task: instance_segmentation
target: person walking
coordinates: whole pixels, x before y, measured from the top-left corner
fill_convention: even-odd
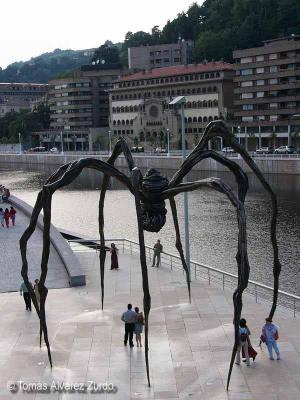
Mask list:
[[[117,256],[118,250],[114,243],[111,243],[110,254],[111,252],[111,270],[120,268],[119,267],[118,262],[118,254]]]
[[[262,330],[262,337],[265,342],[268,349],[269,354],[269,358],[270,360],[274,360],[273,353],[273,348],[277,356],[277,360],[280,360],[280,354],[279,349],[277,343],[277,341],[279,337],[278,331],[278,327],[272,323],[272,319],[268,316],[265,320],[266,322],[263,327]]]
[[[2,227],[4,227],[4,215],[3,208],[0,208],[0,222]]]
[[[128,303],[127,307],[127,311],[125,311],[122,315],[121,320],[125,323],[125,327],[124,344],[126,347],[128,339],[129,337],[129,343],[130,347],[134,347],[133,340],[133,335],[136,319],[137,321],[137,316],[136,312],[132,310],[132,305]]]
[[[249,335],[251,334],[249,329],[246,324],[246,320],[242,318],[240,321],[239,325],[240,343],[237,349],[235,364],[240,365],[241,359],[241,354],[240,356],[241,351],[243,351],[246,359],[246,365],[250,367],[250,361],[248,349],[248,343]]]
[[[136,339],[137,347],[142,347],[141,340],[141,335],[143,331],[144,319],[143,313],[141,312],[139,312],[139,308],[137,307],[135,307],[136,316],[136,320],[134,328],[134,332],[136,336]]]
[[[152,267],[154,267],[155,265],[155,261],[156,259],[156,267],[159,267],[161,259],[161,254],[163,250],[163,248],[162,243],[161,245],[159,238],[153,248],[154,253],[153,256],[153,260]]]
[[[21,286],[20,287],[20,296],[24,295],[23,296],[26,308],[27,311],[31,311],[31,299],[29,291],[25,283],[26,282],[22,282]],[[30,285],[30,282],[29,283]]]
[[[15,220],[16,210],[12,205],[10,208],[9,215],[10,213],[10,218],[12,222],[12,226],[15,226]]]
[[[4,214],[4,218],[5,222],[7,228],[9,228],[9,223],[10,213],[8,209],[9,208],[5,208]]]

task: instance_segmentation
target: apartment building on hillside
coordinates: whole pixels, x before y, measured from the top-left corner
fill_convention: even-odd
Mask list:
[[[238,125],[242,140],[251,135],[257,138],[257,147],[265,146],[290,145],[297,145],[297,137],[300,130],[300,35],[293,35],[286,37],[265,41],[261,47],[233,51],[235,76],[234,80],[235,84],[234,95],[235,114],[236,125]]]

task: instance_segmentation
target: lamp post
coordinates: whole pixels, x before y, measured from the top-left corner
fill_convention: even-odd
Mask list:
[[[63,155],[64,154],[63,139],[63,134],[62,130],[60,134],[61,144],[61,154]]]
[[[189,224],[188,201],[188,193],[184,191],[184,212],[185,234],[185,255],[186,263],[189,273],[190,277],[190,254],[189,231]],[[178,96],[168,104],[176,106],[177,104],[181,109],[181,125],[182,147],[182,159],[185,160],[186,156],[186,142],[185,127],[184,110],[184,106],[186,102],[186,98],[183,96]],[[186,181],[186,176],[183,180]]]
[[[108,130],[109,142],[109,154],[110,156],[112,152],[111,139],[111,130]]]
[[[18,133],[19,139],[19,154],[22,154],[22,150],[21,137],[21,133],[20,132]]]
[[[170,154],[170,132],[169,128],[166,129],[167,137],[167,155],[169,158]]]

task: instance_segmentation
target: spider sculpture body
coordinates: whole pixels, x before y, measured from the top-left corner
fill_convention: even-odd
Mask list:
[[[186,276],[189,295],[190,300],[190,278],[182,247],[175,200],[175,196],[180,193],[207,188],[217,191],[225,195],[236,210],[238,227],[237,260],[238,284],[233,295],[234,317],[234,341],[228,374],[227,385],[228,389],[235,356],[240,342],[239,325],[242,309],[242,295],[248,284],[250,268],[248,260],[247,249],[246,218],[244,203],[248,188],[248,179],[246,174],[237,163],[208,148],[209,141],[216,137],[221,137],[242,157],[244,161],[260,181],[270,196],[272,204],[271,241],[273,248],[273,264],[274,286],[273,301],[270,313],[271,318],[276,309],[279,285],[279,278],[281,267],[278,256],[278,249],[276,235],[277,209],[277,199],[268,183],[252,159],[227,128],[223,121],[214,121],[207,126],[200,142],[182,164],[170,181],[154,169],[150,169],[143,177],[138,167],[136,167],[129,148],[125,140],[120,138],[116,144],[111,155],[106,162],[92,158],[86,158],[66,164],[59,168],[46,182],[38,195],[29,224],[20,240],[20,247],[22,259],[22,274],[24,281],[28,288],[35,308],[40,319],[40,345],[43,333],[51,366],[52,362],[46,322],[45,305],[48,291],[45,285],[50,247],[51,199],[56,190],[69,184],[79,175],[84,168],[92,168],[104,174],[99,203],[100,266],[102,306],[104,301],[104,270],[106,254],[105,247],[104,224],[104,211],[105,195],[108,188],[110,178],[113,177],[122,183],[134,195],[139,236],[140,256],[144,298],[143,302],[145,318],[145,358],[148,381],[150,386],[148,354],[148,324],[151,305],[144,237],[144,231],[159,232],[165,224],[167,211],[165,201],[169,200],[173,218],[176,236],[176,244]],[[42,209],[44,214],[43,249],[41,264],[41,274],[39,282],[40,304],[38,305],[35,294],[28,282],[28,264],[26,255],[27,243],[36,227],[38,217]],[[234,174],[238,187],[237,194],[219,178],[209,178],[189,183],[183,182],[184,177],[191,171],[194,166],[206,158],[211,158],[225,166]],[[114,167],[114,163],[122,152],[125,157],[129,172],[128,176]]]

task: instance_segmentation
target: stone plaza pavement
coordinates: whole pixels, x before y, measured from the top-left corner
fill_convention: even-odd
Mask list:
[[[11,226],[11,220],[9,229],[0,226],[0,255],[1,259],[0,266],[0,292],[18,291],[22,282],[21,271],[21,257],[19,247],[19,240],[29,222],[29,218],[24,215],[19,209],[17,209],[15,228]],[[47,279],[47,284],[49,288],[60,288],[69,286],[67,273],[63,264],[59,256],[51,244],[51,249],[49,261],[49,271]],[[28,251],[29,277],[32,282],[40,276],[40,268],[42,249],[42,231],[37,228],[30,240],[28,244]],[[3,209],[10,208],[11,204],[1,203],[0,205]]]
[[[149,267],[149,277],[152,299],[152,306],[150,322],[150,368],[152,387],[148,388],[146,380],[143,349],[135,347],[131,349],[123,345],[123,324],[119,318],[128,302],[142,306],[141,274],[138,257],[119,254],[120,271],[109,270],[109,258],[106,264],[105,312],[99,310],[100,300],[98,255],[92,252],[83,252],[78,255],[87,277],[87,286],[49,291],[47,302],[47,318],[53,358],[53,370],[49,367],[45,346],[39,349],[38,319],[35,313],[27,313],[20,298],[12,293],[0,294],[1,323],[0,328],[0,399],[86,399],[90,398],[123,400],[136,399],[155,399],[159,400],[186,399],[209,400],[300,400],[300,318],[294,319],[289,311],[278,309],[275,322],[279,325],[280,333],[279,345],[282,353],[282,361],[269,361],[265,347],[257,348],[261,327],[270,307],[263,304],[256,304],[253,298],[245,296],[244,313],[252,333],[252,341],[258,352],[257,360],[250,367],[234,365],[230,389],[227,394],[225,388],[233,337],[231,290],[225,290],[202,281],[192,281],[192,304],[188,303],[187,291],[183,273],[169,270],[165,265],[158,269]],[[49,383],[62,381],[71,383],[110,382],[118,387],[117,393],[103,394],[75,393],[24,393],[10,394],[7,388],[7,381],[20,381]]]

